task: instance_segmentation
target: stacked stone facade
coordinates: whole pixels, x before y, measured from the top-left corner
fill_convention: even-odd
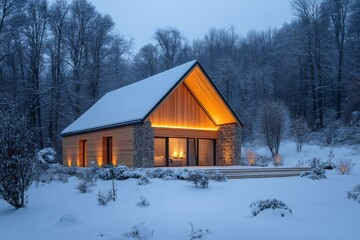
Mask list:
[[[229,125],[224,125],[219,128],[219,136],[216,145],[216,165],[241,165],[241,128],[235,124],[227,124]]]
[[[140,124],[134,125],[134,167],[154,167],[154,131],[151,125],[150,121]]]

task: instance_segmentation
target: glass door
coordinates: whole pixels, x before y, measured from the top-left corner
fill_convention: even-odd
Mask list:
[[[214,150],[214,140],[210,139],[199,139],[198,142],[198,160],[199,166],[212,166],[216,163],[214,161],[215,157]]]
[[[154,141],[154,163],[155,167],[162,167],[166,166],[166,138],[155,138]]]
[[[195,139],[188,139],[188,166],[195,166],[197,165],[196,156],[196,143]]]

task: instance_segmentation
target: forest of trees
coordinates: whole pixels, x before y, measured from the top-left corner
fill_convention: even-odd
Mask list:
[[[266,31],[250,31],[245,37],[238,34],[233,27],[222,29],[210,29],[206,35],[191,42],[176,28],[157,29],[153,34],[153,42],[144,46],[137,52],[132,52],[133,41],[114,31],[114,23],[109,15],[101,14],[88,0],[57,0],[50,3],[45,0],[0,0],[0,110],[13,109],[25,114],[30,128],[34,133],[38,148],[53,146],[61,153],[61,131],[85,111],[104,94],[109,91],[147,77],[190,60],[196,59],[201,63],[224,97],[228,101],[245,125],[243,133],[245,140],[253,139],[253,121],[262,102],[272,100],[283,102],[288,107],[292,120],[300,117],[305,119],[313,132],[326,128],[335,121],[343,125],[348,124],[353,113],[360,110],[360,0],[291,0],[291,6],[295,19],[278,29],[270,29]]]

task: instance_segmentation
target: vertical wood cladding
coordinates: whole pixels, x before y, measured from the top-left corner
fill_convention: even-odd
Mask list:
[[[168,96],[162,104],[151,114],[150,119],[153,126],[167,126],[189,128],[208,128],[215,129],[216,127],[212,121],[204,110],[199,104],[189,91],[183,83],[177,87],[175,91]]]
[[[133,126],[128,126],[126,127],[122,127],[77,134],[75,135],[65,136],[63,139],[63,164],[66,166],[82,166],[81,160],[79,158],[80,140],[87,140],[87,150],[86,161],[85,166],[90,166],[91,164],[95,164],[99,166],[106,164],[105,159],[103,159],[103,153],[104,149],[103,138],[106,137],[112,137],[112,161],[113,165],[125,164],[130,167],[134,166],[133,165],[134,152],[133,131]]]

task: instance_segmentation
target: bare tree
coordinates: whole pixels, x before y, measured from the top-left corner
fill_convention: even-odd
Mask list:
[[[69,55],[68,64],[71,69],[71,81],[68,86],[67,90],[71,107],[73,111],[73,119],[80,116],[83,110],[83,107],[89,105],[89,103],[85,101],[86,97],[84,89],[85,83],[88,76],[88,69],[90,53],[88,44],[93,32],[92,29],[96,15],[95,7],[92,4],[85,0],[74,0],[71,4],[69,10],[69,17],[66,25],[66,44]]]
[[[36,139],[42,149],[44,142],[43,135],[42,112],[41,99],[45,94],[41,91],[40,80],[40,75],[42,68],[44,49],[44,44],[46,36],[46,30],[48,18],[48,6],[46,0],[31,0],[26,7],[26,19],[28,24],[25,30],[25,35],[28,45],[28,50],[27,55],[29,64],[28,89],[28,93],[27,91],[29,109],[30,121],[36,133]]]
[[[91,41],[89,45],[90,57],[90,82],[88,88],[91,100],[94,101],[98,100],[100,91],[100,85],[102,69],[104,60],[110,53],[111,46],[110,44],[112,39],[110,33],[114,25],[114,23],[109,15],[102,15],[99,13],[97,13],[94,21],[92,30],[94,38],[90,39]]]
[[[291,132],[296,142],[296,144],[297,152],[301,152],[303,144],[309,132],[309,129],[306,121],[303,117],[299,117],[294,120],[293,121],[291,125]]]
[[[157,47],[151,44],[150,44],[143,46],[139,51],[134,58],[134,66],[139,77],[139,79],[148,77],[153,75],[158,72],[158,68],[159,52]]]
[[[287,108],[282,102],[278,102],[270,100],[268,101],[264,101],[261,105],[258,113],[259,129],[260,133],[265,141],[266,144],[271,152],[273,157],[278,155],[281,141],[287,128],[288,120],[288,113]]]
[[[155,36],[154,37],[161,51],[161,57],[163,61],[164,65],[165,68],[168,69],[174,67],[177,63],[181,50],[182,49],[184,44],[184,40],[185,40],[181,33],[176,29],[174,28],[169,28],[167,29],[159,29],[155,32]]]
[[[338,59],[337,64],[337,76],[336,95],[335,99],[336,105],[336,118],[340,119],[342,115],[342,103],[343,95],[342,97],[343,87],[343,80],[344,50],[344,46],[347,36],[347,26],[348,16],[350,12],[350,8],[351,0],[327,0],[325,3],[327,12],[330,16],[331,29],[333,32],[337,49],[337,55]]]
[[[48,110],[48,136],[52,146],[59,150],[60,138],[59,140],[61,110],[64,106],[61,96],[64,92],[65,78],[65,44],[64,40],[65,28],[65,23],[68,12],[68,6],[65,0],[58,0],[50,6],[49,15],[49,38],[47,42],[47,48],[51,63],[50,68],[51,75],[50,94],[50,98]]]

